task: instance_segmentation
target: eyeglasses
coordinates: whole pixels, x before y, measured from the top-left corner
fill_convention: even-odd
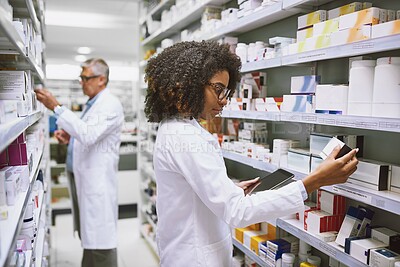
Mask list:
[[[96,78],[102,75],[87,76],[82,75],[80,76],[79,77],[79,81],[82,82],[86,82],[90,80],[91,79]]]
[[[232,95],[233,92],[234,91],[224,86],[219,83],[208,83],[208,85],[212,86],[215,90],[218,100],[221,101],[225,98],[228,100]]]

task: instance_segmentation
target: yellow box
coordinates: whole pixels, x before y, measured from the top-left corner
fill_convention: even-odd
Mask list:
[[[245,231],[244,234],[244,238],[243,245],[249,249],[251,248],[251,239],[256,236],[266,235],[265,234],[267,233],[260,231]]]
[[[349,4],[333,9],[328,11],[328,15],[327,19],[330,19],[337,18],[340,16],[358,11],[362,10],[363,8],[363,4],[360,2],[354,2]]]
[[[304,40],[307,38],[309,38],[313,36],[313,27],[308,27],[310,28],[301,29],[303,30],[298,30],[296,34],[296,42],[306,41]]]
[[[263,234],[265,235],[255,236],[254,235],[251,239],[250,249],[258,255],[259,255],[259,244],[269,239],[267,234]]]
[[[398,20],[396,20],[388,22],[381,24],[373,25],[372,27],[371,34],[371,38],[377,38],[381,37],[400,33],[400,19]]]
[[[321,22],[326,20],[327,13],[326,10],[319,10],[314,12],[298,17],[298,29],[302,29],[311,26],[316,23]]]
[[[278,238],[276,236],[276,227],[274,225],[270,224],[268,224],[268,230],[267,235],[268,233],[268,239],[270,240]]]
[[[307,51],[306,50],[306,43],[307,42],[303,41],[301,42],[300,42],[292,44],[289,45],[289,54],[295,54],[303,52]]]
[[[373,7],[371,8],[352,13],[345,15],[339,17],[339,30],[342,30],[352,28],[356,28],[367,24],[374,25],[379,23],[380,16],[381,12],[381,9]]]
[[[336,19],[333,19],[318,23],[314,24],[313,29],[313,36],[316,36],[324,34],[330,34],[339,30],[339,18],[334,18]]]
[[[315,36],[311,38],[306,39],[305,43],[305,50],[307,51],[311,51],[323,48],[328,47],[331,45],[331,36],[329,35],[318,35],[320,36]]]
[[[300,267],[317,267],[317,266],[307,262],[302,262],[300,265]]]
[[[331,45],[333,46],[337,45],[341,45],[354,42],[359,41],[365,40],[371,38],[371,26],[369,25],[362,25],[361,27],[342,30],[331,34]]]
[[[252,230],[248,227],[244,227],[246,228],[236,228],[235,231],[235,238],[240,242],[243,244],[244,240],[244,232],[246,231],[250,231]]]

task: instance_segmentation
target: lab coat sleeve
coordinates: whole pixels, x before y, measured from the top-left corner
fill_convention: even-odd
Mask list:
[[[192,150],[190,145],[184,146],[188,149],[178,149],[175,151],[166,151],[177,172],[181,173],[204,204],[218,217],[231,226],[236,227],[244,227],[248,225],[269,220],[288,215],[293,214],[304,209],[304,204],[300,189],[297,183],[292,183],[280,189],[260,192],[247,196],[244,195],[244,191],[232,182],[232,181],[227,175],[225,164],[221,156],[210,143],[205,142],[199,147],[192,144]]]
[[[94,114],[87,115],[87,121],[84,121],[76,116],[71,110],[67,109],[58,117],[57,124],[62,127],[65,131],[77,140],[84,146],[91,146],[95,144],[105,136],[112,133],[114,131],[120,131],[120,127],[123,122],[123,116],[122,112],[117,111],[105,110],[98,112]]]

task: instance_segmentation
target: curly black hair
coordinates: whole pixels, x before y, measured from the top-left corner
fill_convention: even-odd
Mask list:
[[[157,56],[150,59],[145,70],[145,79],[148,83],[148,87],[145,102],[145,113],[149,122],[159,122],[165,118],[178,117],[198,118],[204,107],[205,91],[206,86],[214,75],[221,71],[227,71],[229,74],[229,83],[227,87],[234,91],[240,78],[240,72],[241,64],[240,60],[234,53],[230,52],[228,45],[221,45],[214,41],[207,41],[197,42],[193,41],[191,42],[180,42],[166,49]]]

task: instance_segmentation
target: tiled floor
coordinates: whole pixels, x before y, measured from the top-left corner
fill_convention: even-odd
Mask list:
[[[139,221],[137,218],[121,219],[118,222],[118,267],[158,267],[158,258],[154,254],[144,239],[140,237],[139,228]],[[80,267],[82,254],[82,250],[79,239],[73,237],[72,230],[72,216],[70,215],[58,215],[56,218],[56,226],[51,229],[52,248],[51,251],[51,267]]]

